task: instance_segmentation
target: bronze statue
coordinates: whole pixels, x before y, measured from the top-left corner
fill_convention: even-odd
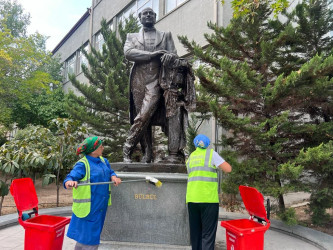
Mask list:
[[[142,162],[148,163],[152,161],[152,126],[161,126],[163,130],[169,138],[169,156],[173,155],[171,162],[182,162],[184,158],[183,149],[185,146],[185,131],[183,123],[187,121],[187,113],[186,108],[194,109],[195,97],[193,79],[189,66],[185,60],[178,58],[171,33],[158,31],[154,27],[156,20],[156,13],[150,8],[146,8],[138,15],[143,28],[137,33],[128,33],[124,48],[125,57],[130,61],[134,62],[130,77],[130,115],[131,127],[123,149],[124,162],[131,162],[131,155],[136,145],[140,142],[143,155]],[[183,86],[176,87],[178,81],[184,82],[191,81],[191,87],[186,87],[185,91],[181,90]],[[180,92],[176,95],[185,100],[175,99],[174,92]],[[184,120],[184,113],[186,117]]]

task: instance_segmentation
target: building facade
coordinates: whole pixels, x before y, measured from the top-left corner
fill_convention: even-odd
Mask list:
[[[97,49],[101,49],[104,42],[100,31],[102,18],[106,20],[112,30],[115,30],[119,23],[131,14],[137,15],[143,8],[150,7],[157,13],[157,21],[155,26],[158,30],[171,32],[174,40],[178,55],[182,57],[187,57],[187,52],[176,37],[179,35],[185,35],[191,40],[193,40],[203,46],[207,45],[203,34],[211,32],[207,26],[207,22],[212,22],[222,26],[226,26],[232,16],[232,11],[230,5],[230,1],[226,1],[223,6],[220,0],[92,0],[91,6],[83,15],[73,27],[54,49],[52,52],[55,56],[59,56],[63,65],[63,88],[66,93],[71,89],[75,90],[68,78],[68,74],[75,74],[78,80],[82,82],[88,82],[81,69],[81,65],[88,62],[81,51],[82,45],[85,50],[89,50],[89,43]],[[207,124],[203,124],[201,132],[207,134],[212,140],[213,144],[216,140],[218,133],[217,126],[213,118]]]

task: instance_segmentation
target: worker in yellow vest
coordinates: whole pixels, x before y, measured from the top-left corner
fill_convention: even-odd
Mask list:
[[[219,211],[218,182],[218,177],[217,172],[219,168],[226,173],[231,172],[232,168],[229,163],[224,160],[220,155],[213,150],[207,148],[211,142],[208,137],[202,134],[198,134],[193,141],[196,149],[189,157],[186,163],[188,174],[186,201],[188,207],[190,230],[190,235],[192,250],[214,250]]]
[[[68,229],[67,236],[76,241],[75,250],[97,250],[100,243],[100,236],[103,227],[108,205],[111,205],[111,189],[110,185],[89,185],[77,186],[79,182],[83,183],[106,182],[113,181],[115,186],[117,186],[121,183],[121,179],[117,177],[116,173],[111,168],[107,159],[102,157],[102,153],[104,149],[102,144],[102,140],[96,136],[87,138],[77,147],[77,155],[82,154],[85,156],[77,162],[71,172],[65,177],[64,184],[65,189],[74,187],[73,192],[73,204],[72,209],[73,213],[71,221]]]

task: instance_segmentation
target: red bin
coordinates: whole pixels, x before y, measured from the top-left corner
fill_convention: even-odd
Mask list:
[[[62,248],[65,230],[65,226],[70,222],[70,218],[48,215],[38,215],[38,200],[35,188],[31,178],[14,179],[10,187],[10,191],[14,199],[19,215],[18,221],[25,228],[25,250],[61,250]],[[22,212],[27,210],[33,210],[33,212],[28,215],[34,214],[35,216],[26,220],[22,220]]]
[[[268,229],[270,225],[270,221],[267,217],[267,215],[264,203],[264,198],[262,194],[256,189],[252,187],[243,186],[239,186],[240,193],[245,206],[250,215],[250,219],[241,219],[225,221],[220,222],[222,227],[226,228],[226,234],[227,250],[264,250],[264,234]]]

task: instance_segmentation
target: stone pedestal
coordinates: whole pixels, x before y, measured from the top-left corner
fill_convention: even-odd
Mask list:
[[[108,209],[103,231],[101,237],[102,241],[124,242],[133,243],[139,243],[173,245],[184,246],[185,250],[190,245],[188,215],[185,200],[186,193],[187,175],[180,173],[123,172],[116,172],[123,181],[138,179],[145,179],[146,175],[156,178],[161,181],[163,185],[159,188],[144,181],[138,182],[123,183],[117,187],[112,187],[112,204]],[[112,168],[115,165],[111,164]]]

